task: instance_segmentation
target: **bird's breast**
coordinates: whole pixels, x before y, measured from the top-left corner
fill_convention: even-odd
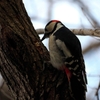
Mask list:
[[[60,69],[64,64],[63,57],[64,59],[64,57],[62,53],[58,47],[57,46],[55,41],[55,37],[54,36],[50,36],[49,41],[49,45],[50,59],[52,64],[55,68]]]

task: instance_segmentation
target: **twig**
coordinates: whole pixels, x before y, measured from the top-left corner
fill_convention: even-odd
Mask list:
[[[95,95],[97,96],[97,100],[99,100],[99,96],[98,92],[100,88],[100,81],[99,84]]]

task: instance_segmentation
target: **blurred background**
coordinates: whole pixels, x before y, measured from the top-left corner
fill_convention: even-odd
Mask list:
[[[100,28],[100,19],[99,21],[100,15],[100,0],[23,0],[23,2],[25,5],[25,7],[30,18],[32,22],[35,29],[37,29],[44,28],[47,23],[51,20],[53,19],[60,20],[64,25],[70,29],[93,29]],[[83,54],[85,62],[87,75],[88,81],[88,86],[87,84],[88,89],[87,94],[87,100],[99,100],[100,94],[100,56],[100,38],[87,36],[76,36],[78,37],[80,41],[82,46]],[[4,84],[2,77],[0,75],[0,98],[3,96],[8,98],[4,99],[1,100],[11,100],[11,98],[9,98],[3,90]],[[43,41],[44,45],[48,48],[48,39],[47,39]],[[40,35],[40,39],[42,36],[43,35]]]

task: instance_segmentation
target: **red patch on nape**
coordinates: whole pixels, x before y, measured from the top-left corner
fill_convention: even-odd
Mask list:
[[[52,22],[61,22],[58,20],[52,20]]]

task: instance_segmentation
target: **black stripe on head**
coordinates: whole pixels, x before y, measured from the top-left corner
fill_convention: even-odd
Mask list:
[[[57,24],[61,21],[54,20],[52,20],[48,23],[47,24],[45,27],[45,33],[49,35],[51,34],[56,30],[57,26]],[[54,22],[55,24],[54,26],[48,26]],[[49,27],[51,28],[51,30],[48,28]],[[47,33],[47,31],[48,31],[48,32]]]
[[[46,26],[47,26],[51,23],[53,22],[57,22],[57,23],[61,21],[58,20],[52,20],[48,22]]]

